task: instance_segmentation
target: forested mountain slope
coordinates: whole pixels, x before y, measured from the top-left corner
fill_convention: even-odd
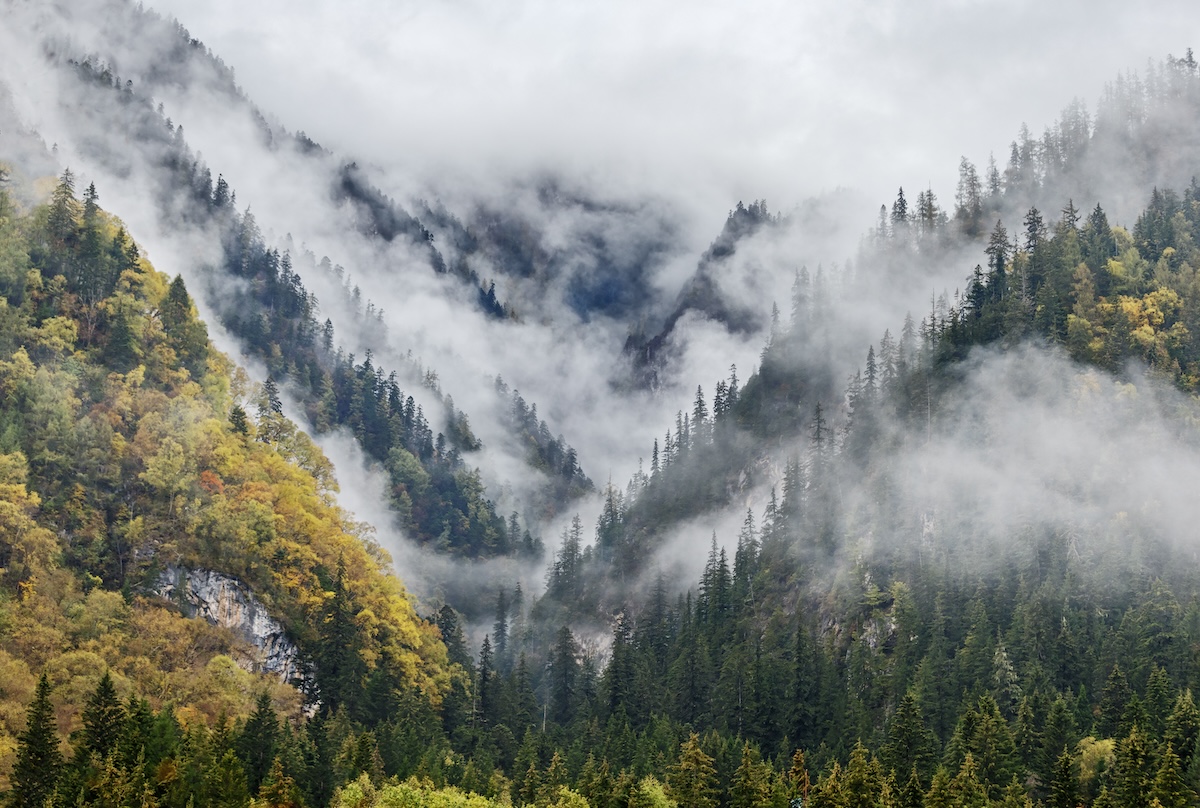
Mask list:
[[[648,267],[679,249],[668,217],[535,183],[538,204],[561,214],[559,233],[536,232],[534,216],[483,200],[463,212],[390,200],[364,169],[270,123],[233,86],[232,75],[182,29],[127,3],[111,2],[114,18],[88,16],[87,45],[54,35],[62,15],[37,16],[60,134],[89,169],[111,179],[125,203],[147,192],[160,246],[188,245],[193,291],[221,334],[266,371],[258,387],[211,346],[184,281],[155,274],[122,226],[67,174],[0,194],[0,468],[4,690],[0,763],[16,804],[97,805],[422,805],[725,806],[1190,805],[1200,796],[1200,712],[1194,703],[1200,630],[1194,482],[1200,475],[1200,190],[1195,182],[1200,76],[1191,54],[1116,81],[1092,117],[1077,103],[1039,140],[1023,129],[1004,169],[963,162],[952,210],[927,189],[887,204],[852,260],[807,268],[788,252],[799,218],[739,203],[670,306],[631,299],[652,286]],[[544,320],[604,354],[620,331],[635,380],[675,397],[658,373],[681,374],[688,321],[737,340],[761,334],[760,362],[697,381],[626,486],[611,480],[595,500],[577,454],[498,367],[476,368],[523,351],[540,361]],[[283,412],[286,400],[318,435],[344,428],[387,478],[386,496],[404,534],[446,559],[467,596],[421,619],[367,530],[334,505],[333,467]],[[211,569],[242,581],[295,641],[305,672],[291,685],[241,670],[254,651],[156,594],[164,570]],[[428,367],[397,343],[383,312],[321,246],[330,243],[409,293],[435,302],[449,343],[479,317],[515,349],[472,358],[471,372]],[[217,164],[242,147],[297,169],[295,191],[318,212],[248,211]],[[153,97],[180,103],[202,86],[254,124],[224,153],[203,159]],[[567,403],[604,389],[602,406],[638,428],[662,402],[628,393],[616,373]],[[539,531],[579,502],[600,514],[564,528],[538,588]],[[535,571],[480,580],[468,559],[514,556]],[[519,284],[519,311],[476,271],[482,265]],[[308,233],[265,233],[260,221],[305,223]],[[142,50],[119,38],[116,19],[154,43]],[[493,447],[504,458],[485,473],[472,464]],[[54,156],[19,161],[31,176]],[[905,319],[900,302],[928,298]]]
[[[148,92],[210,93],[254,127],[243,134],[257,147],[288,162],[307,181],[330,184],[320,197],[362,231],[365,244],[404,250],[406,272],[447,272],[428,231],[386,197],[353,165],[341,167],[312,141],[270,122],[236,89],[231,72],[177,25],[128,3],[114,1],[88,10],[83,40],[110,53],[107,59],[81,50],[84,44],[59,35],[53,15],[43,25],[49,70],[60,85],[67,134],[79,140],[82,159],[123,181],[141,184],[153,197],[159,225],[202,246],[191,272],[205,304],[247,357],[262,362],[268,374],[302,406],[309,428],[320,434],[344,428],[354,435],[367,457],[383,466],[390,479],[390,497],[400,528],[435,552],[472,557],[538,554],[537,523],[592,487],[573,449],[540,418],[523,415],[507,391],[480,384],[483,411],[475,416],[500,433],[494,449],[532,467],[526,494],[508,500],[509,513],[499,513],[470,457],[482,447],[465,414],[444,391],[436,368],[428,367],[412,354],[389,345],[382,313],[346,269],[287,238],[274,245],[248,208],[239,209],[236,188],[189,148],[182,126],[173,123]],[[476,297],[493,314],[504,314],[493,293],[479,286]],[[148,44],[131,52],[125,37],[136,34]],[[455,305],[472,306],[472,294],[456,293]],[[122,55],[132,73],[122,76],[116,70]],[[114,35],[122,20],[134,34]]]
[[[100,209],[94,186],[77,199],[69,172],[60,179],[49,203],[24,212],[0,186],[0,360],[2,504],[4,701],[3,768],[19,805],[57,770],[61,801],[112,799],[107,789],[143,787],[167,804],[185,804],[203,788],[226,789],[246,769],[254,791],[284,745],[278,714],[296,720],[310,699],[346,714],[373,713],[397,697],[434,710],[448,692],[453,674],[437,628],[419,617],[370,534],[332,503],[333,468],[306,436],[281,415],[270,390],[252,390],[241,372],[211,347],[180,277],[170,281],[147,264],[119,221]],[[181,615],[179,607],[154,595],[157,576],[166,566],[218,571],[246,582],[294,639],[309,673],[292,685],[239,670],[233,659],[255,659],[229,632]],[[72,733],[73,761],[61,768],[30,769],[30,735],[21,715],[41,675],[38,699],[48,698],[50,749],[57,733]],[[287,731],[288,754],[301,755],[305,744],[326,742]],[[270,748],[256,748],[255,732],[268,733]]]

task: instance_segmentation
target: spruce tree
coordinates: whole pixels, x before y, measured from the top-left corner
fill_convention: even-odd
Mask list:
[[[550,710],[551,718],[560,725],[566,725],[572,718],[576,702],[579,673],[579,665],[576,657],[578,649],[575,638],[567,625],[560,628],[552,654],[550,666]]]
[[[274,709],[269,695],[264,691],[257,697],[255,710],[248,719],[237,740],[236,746],[239,757],[243,765],[249,790],[252,795],[257,794],[275,759],[280,735],[278,717]]]
[[[273,761],[271,766],[258,794],[258,804],[265,808],[299,808],[298,791],[292,778],[286,775],[280,758],[276,757]]]
[[[54,793],[63,762],[59,749],[55,723],[55,714],[49,698],[51,688],[47,677],[44,672],[38,682],[33,701],[28,708],[26,728],[18,738],[17,754],[11,777],[12,788],[9,796],[10,804],[16,808],[28,806],[42,806]]]
[[[924,777],[930,774],[936,761],[936,739],[925,723],[923,714],[914,693],[910,691],[902,699],[888,728],[887,740],[882,749],[883,764],[900,776],[914,769]]]
[[[896,808],[924,808],[925,802],[925,790],[915,765],[904,784],[897,793]]]
[[[84,761],[90,753],[102,761],[115,749],[122,736],[125,726],[126,714],[123,706],[116,693],[110,673],[106,671],[82,711],[83,726],[80,743],[76,751],[77,758]]]
[[[1049,797],[1046,808],[1075,808],[1078,802],[1078,781],[1070,752],[1065,747],[1058,757],[1054,769],[1053,778],[1050,784]]]
[[[693,732],[681,746],[678,761],[668,775],[668,782],[671,795],[680,805],[692,808],[713,808],[717,805],[716,796],[717,777],[713,758],[706,754],[701,747],[698,736]]]
[[[344,705],[353,712],[359,701],[365,670],[360,653],[361,640],[360,631],[355,619],[354,605],[346,584],[346,569],[344,559],[339,558],[333,583],[331,595],[326,604],[324,618],[320,627],[319,657],[317,667],[317,683],[323,705],[331,712]]]
[[[1161,762],[1153,785],[1152,796],[1164,808],[1190,808],[1197,794],[1185,783],[1181,770],[1180,760],[1169,743],[1161,756]]]

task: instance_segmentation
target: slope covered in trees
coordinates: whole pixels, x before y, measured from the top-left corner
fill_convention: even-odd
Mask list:
[[[236,337],[247,354],[261,360],[279,384],[299,400],[311,428],[320,433],[344,427],[355,436],[367,456],[383,466],[391,479],[391,501],[401,526],[435,550],[461,556],[518,554],[523,544],[511,540],[509,526],[486,493],[478,471],[463,459],[481,447],[465,415],[441,389],[434,370],[424,368],[408,354],[391,370],[379,366],[368,347],[360,358],[339,343],[331,318],[320,319],[321,305],[300,276],[318,276],[338,289],[341,298],[325,302],[328,309],[348,310],[359,327],[359,343],[383,342],[386,334],[381,311],[370,301],[365,301],[342,267],[303,251],[282,250],[267,244],[251,212],[236,210],[236,191],[219,175],[214,182],[211,170],[190,151],[182,132],[105,65],[86,61],[62,64],[89,93],[85,110],[98,131],[118,128],[135,133],[145,155],[151,155],[158,203],[186,226],[199,228],[219,245],[220,263],[208,266],[206,297],[225,328]],[[530,463],[547,477],[541,500],[527,504],[526,522],[545,510],[552,513],[592,487],[579,465],[561,462],[574,453],[562,438],[544,440],[521,419],[502,419],[517,442],[536,444]],[[96,140],[89,144],[97,160],[115,163],[123,161],[123,143]],[[222,292],[232,282],[248,294],[231,296]],[[415,397],[399,386],[406,380],[420,388]],[[423,399],[436,411],[426,413],[418,400]]]
[[[61,773],[59,797],[75,805],[76,790],[147,788],[169,804],[185,805],[192,789],[187,778],[226,779],[252,765],[245,755],[218,772],[221,756],[255,732],[255,714],[277,734],[279,709],[295,721],[305,700],[342,715],[376,714],[392,698],[435,709],[449,689],[452,669],[436,626],[419,618],[399,582],[388,574],[389,558],[333,502],[333,469],[314,444],[272,405],[270,392],[251,390],[241,372],[212,348],[181,279],[170,281],[147,264],[118,221],[100,209],[94,186],[77,199],[69,171],[58,182],[49,203],[21,212],[0,186],[0,389],[4,403],[0,436],[4,705],[0,750],[17,796],[52,769]],[[157,574],[168,565],[219,570],[247,583],[293,637],[309,669],[302,689],[240,670],[233,659],[254,659],[228,632],[182,615],[177,606],[154,596]],[[74,733],[73,751],[57,769],[53,756],[61,731]],[[254,792],[272,764],[268,755],[249,783]],[[24,725],[21,706],[32,696],[35,702]]]
[[[225,328],[273,374],[258,390],[212,349],[183,282],[156,275],[90,187],[81,197],[64,174],[46,204],[22,211],[0,191],[0,523],[3,692],[0,759],[15,804],[308,805],[782,806],[787,805],[1191,805],[1200,787],[1196,651],[1200,644],[1200,583],[1190,536],[1200,358],[1200,188],[1160,184],[1124,226],[1107,209],[1127,211],[1132,187],[1178,177],[1200,78],[1191,55],[1114,86],[1094,122],[1077,106],[1040,141],[1023,131],[1005,172],[963,164],[954,211],[942,210],[931,188],[887,206],[851,268],[795,272],[790,303],[767,320],[760,366],[697,389],[627,486],[604,489],[593,534],[578,517],[564,530],[539,598],[508,582],[479,589],[496,606],[491,626],[468,625],[449,604],[425,621],[386,570],[387,556],[333,504],[333,469],[281,410],[290,393],[317,431],[345,426],[389,475],[391,502],[414,537],[457,556],[539,553],[519,514],[501,518],[466,462],[478,441],[433,374],[408,357],[392,371],[339,345],[301,276],[332,278],[371,339],[382,338],[382,318],[330,260],[273,247],[162,115],[98,61],[71,65],[76,81],[102,101],[83,110],[100,130],[119,118],[154,155],[160,203],[220,245],[215,277],[242,290],[213,305]],[[298,689],[241,671],[237,642],[151,594],[165,566],[214,568],[245,581],[291,633],[309,667]],[[686,311],[753,332],[757,315],[723,299],[716,275],[758,230],[786,226],[760,204],[737,208],[658,335],[630,343],[652,361]],[[960,259],[962,283],[843,362],[845,310],[880,276],[924,284],[930,269]],[[494,376],[500,415],[527,463],[548,478],[543,506],[553,512],[591,487],[573,450],[519,393]],[[429,243],[429,232],[351,168],[337,191],[371,237]],[[449,214],[432,216],[464,256],[489,249]],[[1091,167],[1108,159],[1128,169],[1112,206]],[[526,245],[509,246],[513,272],[540,272]],[[97,160],[115,161],[121,149],[96,141]],[[492,314],[506,314],[491,289],[480,300]]]

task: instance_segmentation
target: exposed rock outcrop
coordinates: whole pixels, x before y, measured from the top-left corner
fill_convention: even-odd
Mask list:
[[[287,682],[301,678],[298,649],[286,635],[283,626],[268,613],[246,584],[235,578],[210,570],[190,570],[169,566],[159,577],[154,588],[156,594],[179,605],[189,616],[203,618],[209,623],[229,629],[255,649],[254,659],[247,660],[252,671],[275,673]]]

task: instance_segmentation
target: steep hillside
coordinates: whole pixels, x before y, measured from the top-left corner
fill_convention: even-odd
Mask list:
[[[18,155],[13,134],[0,133],[21,181],[0,191],[0,651],[0,765],[15,804],[214,806],[490,805],[739,808],[755,806],[1188,806],[1200,799],[1200,592],[1194,487],[1200,471],[1200,140],[1200,71],[1190,52],[1114,82],[1092,116],[1077,102],[1038,139],[1023,126],[1004,168],[961,160],[954,206],[900,189],[849,260],[806,263],[811,233],[847,227],[839,193],[781,215],[738,203],[703,254],[683,257],[673,214],[547,179],[449,206],[391,198],[380,175],[272,122],[237,89],[230,71],[180,26],[122,0],[37,10],[7,2],[36,46],[22,52],[33,83],[11,106],[34,107],[61,148]],[[352,435],[370,469],[338,469],[383,485],[380,534],[415,546],[411,571],[439,577],[421,618],[369,528],[336,506],[335,468],[284,411],[292,407],[317,439]],[[126,231],[73,176],[28,180],[66,154],[106,181],[182,276],[154,272]],[[555,422],[572,423],[598,456],[645,442],[637,473],[598,492]],[[258,385],[209,343],[209,327],[263,374]],[[673,261],[682,280],[668,290],[658,270]],[[694,362],[707,350],[739,362]],[[404,308],[389,316],[373,294]],[[675,419],[655,424],[677,396]]]
[[[20,792],[28,743],[21,713],[43,675],[59,732],[72,734],[76,761],[62,776],[91,792],[104,778],[133,776],[135,763],[151,776],[145,786],[164,797],[179,786],[162,769],[169,759],[211,778],[199,761],[184,763],[186,742],[227,742],[248,732],[242,721],[252,715],[300,719],[304,703],[350,715],[374,714],[396,697],[435,709],[449,689],[452,673],[437,627],[421,619],[370,534],[333,504],[334,470],[303,432],[281,415],[272,389],[250,389],[242,373],[211,347],[181,279],[170,280],[150,267],[118,221],[100,209],[94,186],[77,200],[69,171],[59,180],[48,203],[23,212],[0,186],[0,359],[2,504],[4,715],[2,768]],[[274,676],[246,673],[260,656],[233,632],[183,615],[178,605],[159,596],[161,572],[167,569],[213,570],[245,583],[298,649],[302,669],[290,686]],[[113,761],[101,747],[88,711],[101,698],[156,739],[140,759],[136,746]]]

